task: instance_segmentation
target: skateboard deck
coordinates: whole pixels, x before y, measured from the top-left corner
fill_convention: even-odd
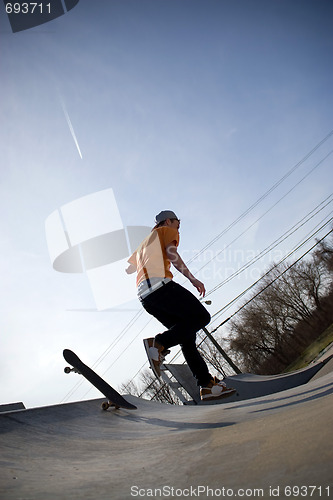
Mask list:
[[[84,377],[106,397],[109,401],[102,403],[102,409],[106,410],[110,407],[130,409],[133,410],[138,408],[130,403],[106,382],[90,368],[82,362],[78,356],[72,351],[68,349],[64,349],[63,354],[65,360],[74,368],[67,367],[64,369],[65,373],[75,372],[80,374]]]

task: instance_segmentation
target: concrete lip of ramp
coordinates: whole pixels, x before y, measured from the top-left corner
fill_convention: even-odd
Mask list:
[[[103,399],[4,413],[0,414],[0,450],[1,459],[0,482],[0,499],[82,498],[87,499],[201,497],[291,498],[290,487],[300,488],[298,497],[327,498],[333,495],[332,475],[333,463],[332,437],[333,377],[331,367],[329,372],[303,385],[270,395],[221,405],[197,406],[173,406],[128,396],[129,400],[139,408],[135,411],[118,410],[100,411],[100,404]]]
[[[258,375],[247,373],[231,376],[225,379],[228,387],[232,387],[236,389],[237,393],[228,399],[228,402],[255,398],[279,392],[305,384],[310,380],[328,363],[333,359],[333,355],[330,355],[324,360],[305,368],[293,372],[280,374],[269,376]]]

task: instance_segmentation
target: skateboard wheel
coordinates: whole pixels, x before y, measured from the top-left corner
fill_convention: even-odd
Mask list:
[[[120,406],[115,403],[111,402],[109,402],[109,406],[115,408],[117,410],[121,408]]]
[[[101,406],[104,411],[106,411],[109,407],[110,406],[108,402],[103,402]]]
[[[68,374],[71,372],[71,368],[69,367],[65,367],[64,370],[65,373]]]

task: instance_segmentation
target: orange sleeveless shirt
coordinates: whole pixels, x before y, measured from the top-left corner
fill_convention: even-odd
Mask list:
[[[170,270],[171,264],[166,254],[166,246],[175,241],[175,246],[178,247],[179,243],[179,233],[177,229],[166,226],[162,226],[153,230],[143,241],[137,249],[128,260],[128,262],[136,267],[137,273],[137,279],[136,281],[137,287],[142,281],[153,278],[174,278]]]

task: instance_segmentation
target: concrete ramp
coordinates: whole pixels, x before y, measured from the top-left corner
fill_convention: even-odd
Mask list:
[[[229,402],[256,398],[270,394],[272,394],[305,384],[315,376],[326,364],[332,360],[333,354],[324,360],[303,369],[288,373],[284,373],[276,375],[270,375],[266,376],[244,373],[228,377],[225,380],[228,386],[236,389],[238,392],[227,400]]]
[[[18,499],[109,499],[193,497],[233,497],[290,498],[289,486],[308,487],[308,498],[327,498],[333,495],[332,482],[333,458],[332,439],[333,377],[331,373],[303,385],[277,393],[243,401],[211,406],[173,406],[144,400],[130,396],[127,398],[139,408],[135,411],[111,410],[104,412],[99,408],[102,399],[34,409],[0,413],[0,498],[5,500]]]

